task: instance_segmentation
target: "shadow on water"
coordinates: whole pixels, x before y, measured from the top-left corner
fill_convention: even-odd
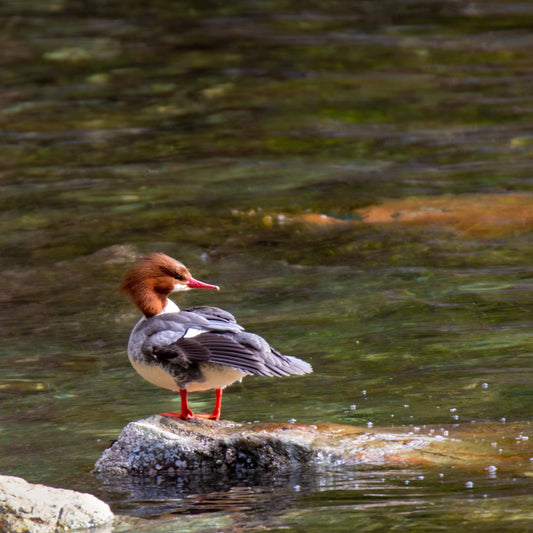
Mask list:
[[[311,361],[315,374],[288,380],[247,379],[226,391],[222,416],[239,421],[325,421],[360,425],[416,427],[456,424],[469,430],[474,422],[529,424],[533,416],[530,319],[532,308],[532,105],[531,86],[533,6],[528,2],[330,2],[206,3],[186,2],[14,2],[0,5],[2,51],[0,209],[2,340],[0,348],[0,472],[54,485],[94,492],[137,523],[123,521],[117,531],[172,531],[177,525],[185,531],[291,529],[305,531],[480,529],[487,531],[526,530],[531,523],[531,466],[512,472],[459,472],[432,468],[303,472],[300,477],[183,487],[154,485],[140,492],[138,483],[117,492],[89,476],[95,461],[128,421],[176,408],[178,399],[141,381],[126,361],[125,344],[138,313],[115,291],[124,270],[146,251],[163,251],[184,261],[198,277],[223,286],[207,303],[204,295],[186,294],[179,303],[184,307],[208,303],[230,309],[247,328],[263,335],[277,348]],[[528,431],[514,435],[510,430],[494,439],[496,452],[509,440],[527,445]],[[212,393],[198,393],[191,400],[199,409],[212,407]]]

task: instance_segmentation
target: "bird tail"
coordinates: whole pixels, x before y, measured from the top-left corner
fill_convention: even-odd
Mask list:
[[[272,353],[276,355],[275,364],[271,365],[265,364],[273,374],[278,376],[301,375],[313,372],[312,366],[308,363],[296,357],[282,354],[278,351],[272,348],[271,349]]]
[[[311,373],[313,372],[312,366],[307,362],[293,356],[286,356],[290,363],[289,370],[291,374],[301,375]]]

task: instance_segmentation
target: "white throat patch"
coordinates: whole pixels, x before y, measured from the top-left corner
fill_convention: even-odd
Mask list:
[[[172,292],[179,292],[191,290],[191,287],[188,286],[181,283],[176,283],[173,288]]]
[[[164,309],[162,310],[160,314],[165,313],[173,313],[180,312],[180,309],[177,304],[175,304],[172,300],[168,299],[168,302]]]

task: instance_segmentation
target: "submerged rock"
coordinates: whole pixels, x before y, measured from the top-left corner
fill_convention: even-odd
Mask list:
[[[22,478],[10,476],[0,476],[0,531],[13,533],[22,532],[42,533],[49,532],[65,531],[100,526],[111,522],[114,516],[108,505],[92,495],[64,489],[53,488],[42,485],[29,483]]]
[[[384,225],[388,224],[418,226],[422,228],[435,227],[453,230],[463,236],[475,235],[479,237],[488,237],[508,234],[516,231],[523,232],[531,231],[533,227],[533,196],[529,193],[506,193],[502,194],[475,193],[454,195],[422,196],[384,200],[379,204],[366,207],[344,214],[348,217],[338,218],[319,213],[306,213],[299,215],[264,215],[263,220],[264,226],[271,227],[275,221],[280,224],[300,222],[312,227],[345,227],[362,224]]]

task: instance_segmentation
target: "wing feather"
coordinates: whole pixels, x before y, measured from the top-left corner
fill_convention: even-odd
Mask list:
[[[236,323],[233,315],[219,308],[205,306],[193,308],[177,313],[168,313],[155,316],[138,324],[133,332],[142,339],[141,352],[146,359],[163,363],[174,368],[177,373],[187,370],[189,372],[200,363],[210,363],[226,365],[246,373],[267,376],[285,376],[312,372],[311,366],[298,358],[284,355],[274,349],[260,336],[244,331],[242,327]],[[187,337],[187,332],[190,328],[203,332]]]

